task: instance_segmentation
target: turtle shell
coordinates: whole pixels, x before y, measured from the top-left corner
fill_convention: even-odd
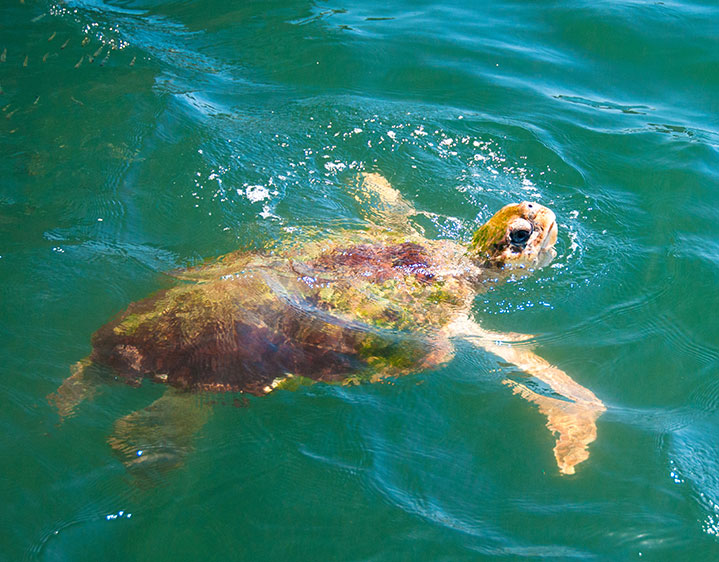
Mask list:
[[[290,375],[328,382],[399,375],[436,366],[449,357],[449,345],[438,335],[439,329],[465,307],[472,290],[460,276],[448,275],[430,241],[344,241],[334,242],[325,241],[271,256],[245,253],[232,254],[216,263],[194,269],[185,282],[130,305],[125,311],[93,335],[92,361],[110,366],[130,383],[146,377],[187,389],[248,392],[262,395]]]

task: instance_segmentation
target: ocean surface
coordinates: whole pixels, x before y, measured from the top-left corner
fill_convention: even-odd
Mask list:
[[[2,0],[0,21],[0,559],[6,561],[448,560],[719,560],[719,6],[714,0],[617,1],[249,0]],[[463,241],[502,204],[535,199],[557,212],[559,228],[558,256],[551,267],[478,295],[472,315],[488,329],[532,334],[536,351],[592,391],[607,404],[588,458],[572,476],[560,476],[552,454],[553,439],[536,407],[514,395],[501,381],[517,369],[461,341],[453,360],[440,368],[376,385],[311,387],[240,401],[219,393],[206,398],[212,414],[183,465],[147,482],[128,472],[107,443],[115,421],[160,397],[162,385],[106,384],[62,424],[47,398],[91,350],[90,335],[130,303],[172,283],[166,273],[236,249],[261,249],[302,234],[303,229],[361,225],[363,209],[348,190],[361,171],[381,173],[423,214],[416,219],[429,237]]]

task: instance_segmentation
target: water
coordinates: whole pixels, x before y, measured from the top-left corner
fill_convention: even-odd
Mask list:
[[[5,0],[0,25],[0,292],[0,362],[2,366],[0,558],[7,560],[446,560],[494,558],[704,560],[719,556],[719,344],[716,286],[719,282],[719,117],[719,10],[712,1],[536,2],[349,2],[263,1],[77,0],[58,2]],[[500,383],[513,368],[461,342],[454,360],[438,371],[400,378],[389,385],[321,386],[251,400],[239,408],[221,395],[184,466],[150,485],[133,479],[105,442],[115,420],[155,400],[161,388],[109,385],[61,426],[45,396],[57,388],[73,363],[90,353],[90,334],[129,303],[171,283],[163,273],[235,249],[279,244],[307,228],[358,225],[362,210],[346,189],[361,169],[381,172],[418,208],[438,216],[417,218],[429,236],[463,240],[502,203],[534,198],[556,211],[560,225],[559,256],[551,268],[478,297],[474,314],[487,328],[536,334],[537,351],[593,391],[608,405],[589,459],[570,477],[558,475],[542,415]]]

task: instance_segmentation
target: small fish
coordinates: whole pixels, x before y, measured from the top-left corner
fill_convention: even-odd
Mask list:
[[[9,104],[7,105],[2,108],[2,112],[5,112],[10,108],[11,104]]]
[[[79,105],[83,106],[86,105],[82,102],[78,100],[72,96],[69,98],[75,103]]]
[[[37,96],[37,97],[33,103],[33,105],[37,105],[40,99],[40,96]]]
[[[11,112],[7,113],[5,117],[9,120],[19,109],[19,107]]]
[[[57,33],[58,32],[53,32],[50,37],[49,37],[47,41],[49,42],[53,40],[56,37]]]
[[[62,44],[61,49],[65,49],[68,44],[70,40],[69,38]]]
[[[89,55],[88,56],[88,63],[92,64],[94,61],[95,60],[93,56]]]
[[[131,61],[129,66],[134,66],[136,60],[136,56],[135,55]]]
[[[82,47],[86,46],[90,41],[90,39],[87,35],[82,41],[81,44]]]
[[[80,67],[84,59],[84,54],[75,65],[74,68],[76,68],[76,69]]]
[[[44,64],[47,60],[50,54],[49,52],[46,52],[43,57],[42,60],[42,61]]]
[[[29,55],[26,55],[22,65],[23,67],[27,67],[28,65],[29,59]]]
[[[93,57],[97,58],[98,56],[101,52],[104,46],[105,45],[102,45],[94,52]]]
[[[110,55],[110,52],[109,49],[106,55],[100,64],[100,66],[104,66],[108,60]]]
[[[43,13],[31,19],[31,23],[35,23],[41,20],[48,14],[45,13]],[[20,3],[24,3],[24,0],[23,2]]]
[[[4,63],[6,61],[7,53],[7,48],[5,48],[0,55],[0,63]]]

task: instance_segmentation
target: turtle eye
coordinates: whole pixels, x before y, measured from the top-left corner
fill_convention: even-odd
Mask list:
[[[510,242],[514,245],[522,246],[526,244],[529,239],[531,235],[531,230],[524,227],[518,227],[520,228],[513,229],[510,233]]]

